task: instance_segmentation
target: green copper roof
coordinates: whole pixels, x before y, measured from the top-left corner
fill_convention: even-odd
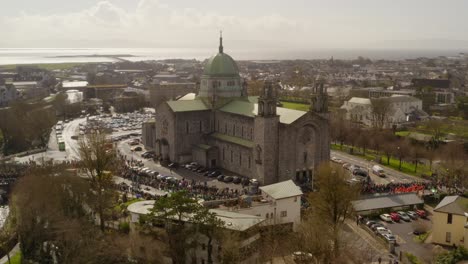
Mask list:
[[[248,101],[235,100],[227,104],[219,109],[221,111],[241,115],[250,117],[254,117],[258,112],[258,103],[252,103]],[[308,112],[303,111],[295,110],[279,107],[277,107],[277,113],[280,117],[280,122],[286,124],[291,124]]]
[[[228,54],[224,53],[219,53],[209,59],[205,65],[204,70],[204,75],[216,77],[232,77],[239,76],[239,72],[238,67],[235,61]]]
[[[195,146],[201,149],[206,151],[212,148],[213,146],[208,145],[204,144],[199,144],[195,145]]]
[[[174,113],[175,112],[179,112],[198,111],[209,110],[209,108],[200,100],[184,100],[180,101],[167,101],[167,103]]]
[[[253,148],[254,144],[252,141],[251,141],[236,137],[227,135],[220,133],[214,133],[210,135],[212,138],[227,142],[233,143],[239,145],[249,148]]]

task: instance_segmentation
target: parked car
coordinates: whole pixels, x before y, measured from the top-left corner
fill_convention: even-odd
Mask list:
[[[333,156],[332,158],[331,156],[331,161],[337,163],[341,164],[345,162],[344,161],[338,158]]]
[[[391,219],[395,222],[399,222],[400,221],[400,217],[398,213],[394,212],[390,213],[390,215]]]
[[[233,177],[231,176],[225,176],[223,180],[224,182],[228,183],[233,181]]]
[[[416,212],[412,211],[409,211],[405,213],[410,217],[410,218],[414,220],[418,218],[418,214]]]
[[[365,177],[369,176],[368,175],[367,171],[366,171],[362,169],[356,169],[353,171],[353,175]]]
[[[223,181],[224,179],[224,175],[220,175],[218,176],[217,177],[218,182],[219,181]]]
[[[368,221],[364,224],[366,224],[366,226],[370,227],[378,222],[372,221]]]
[[[372,172],[376,175],[380,177],[386,177],[385,173],[382,167],[378,166],[379,165],[374,165],[372,168]]]
[[[235,176],[233,178],[233,182],[234,184],[238,184],[241,183],[241,177]]]
[[[176,169],[179,167],[179,164],[174,162],[175,163],[170,163],[168,166],[169,168]]]
[[[250,184],[250,180],[247,178],[242,178],[241,183],[246,186],[248,186]]]
[[[349,169],[351,172],[354,172],[354,170],[359,169],[361,169],[361,167],[357,165],[354,165],[354,164],[350,166]]]
[[[142,147],[138,146],[131,149],[133,151],[139,152],[137,151],[142,151]]]
[[[396,242],[396,238],[393,234],[389,233],[384,234],[382,235],[385,240],[389,242]]]
[[[381,216],[380,214],[380,219],[381,219],[386,222],[392,222],[392,220],[391,215],[387,214],[382,214]]]
[[[376,233],[382,235],[387,233],[391,233],[391,231],[384,227],[377,227],[375,231]]]
[[[380,227],[384,227],[381,223],[377,223],[375,224],[374,224],[370,226],[371,230],[376,231],[376,229]]]
[[[423,210],[416,210],[416,214],[421,218],[425,218],[427,216],[425,211]]]
[[[213,171],[210,175],[209,173],[209,177],[213,177],[211,178],[217,177],[222,174],[221,173],[220,171]]]
[[[204,173],[207,169],[204,167],[202,166],[199,168],[198,169],[196,172],[199,173]]]
[[[342,166],[344,169],[349,170],[349,169],[351,166],[352,165],[348,163],[344,163]]]
[[[208,169],[208,170],[204,172],[204,176],[208,176],[216,170],[214,169]]]
[[[402,211],[398,211],[397,214],[398,212],[399,217],[405,221],[409,221],[411,220],[410,218],[406,213]]]

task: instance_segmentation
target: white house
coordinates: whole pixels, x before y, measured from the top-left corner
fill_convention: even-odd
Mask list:
[[[393,96],[379,98],[379,100],[385,100],[390,104],[388,112],[384,122],[384,127],[389,128],[393,127],[394,125],[398,127],[405,123],[418,120],[422,120],[429,117],[422,109],[422,100],[411,96],[397,95],[391,95]],[[372,107],[373,100],[368,98],[352,97],[349,101],[345,101],[342,107],[340,108],[346,110],[346,118],[351,121],[360,123],[367,126],[373,126],[374,120]]]
[[[261,193],[261,199],[253,202],[251,198],[247,197],[247,206],[220,207],[220,210],[227,210],[236,212],[247,215],[252,215],[264,218],[266,220],[262,225],[291,225],[292,229],[296,231],[301,219],[301,195],[303,194],[299,187],[291,180],[290,180],[260,187]]]

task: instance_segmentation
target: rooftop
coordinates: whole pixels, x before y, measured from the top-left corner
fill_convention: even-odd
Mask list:
[[[224,228],[237,231],[244,231],[264,221],[265,219],[261,217],[257,216],[249,215],[217,209],[210,209],[209,211],[215,214],[218,219],[224,222]],[[144,201],[136,202],[128,206],[127,209],[129,212],[140,215],[147,215],[154,206],[155,200],[146,200]],[[185,221],[190,218],[183,218]]]
[[[224,228],[239,231],[244,231],[259,224],[265,220],[264,218],[257,216],[238,213],[225,210],[215,209],[210,209],[209,211],[216,214],[217,218],[224,222]]]
[[[446,196],[434,209],[434,211],[454,214],[461,215],[465,215],[465,212],[468,212],[468,199],[460,196]]]
[[[354,207],[357,212],[375,210],[388,208],[405,206],[412,205],[422,204],[424,203],[422,199],[418,197],[415,193],[406,193],[402,194],[397,194],[379,195],[364,197],[362,199],[354,201],[353,202]]]
[[[177,112],[201,111],[208,110],[210,109],[200,100],[183,100],[181,101],[167,101],[167,103],[172,110],[172,111]]]
[[[219,133],[216,132],[211,134],[210,137],[223,141],[233,143],[239,145],[241,145],[248,148],[252,148],[254,147],[254,143],[251,141],[240,138]]]
[[[278,183],[260,187],[261,190],[268,195],[277,200],[291,197],[295,196],[299,196],[303,194],[299,187],[291,180],[287,180],[287,181],[280,182]]]
[[[88,83],[87,81],[70,81],[66,82],[62,82],[62,87],[65,88],[72,88],[81,87],[85,87],[89,84]]]
[[[220,111],[251,117],[253,117],[258,114],[258,104],[252,102],[253,98],[249,97],[249,101],[239,100],[235,100],[227,104],[219,109]],[[280,122],[286,124],[290,124],[292,123],[307,113],[308,112],[278,107],[277,108],[277,113],[280,118]]]
[[[370,105],[371,103],[370,99],[368,98],[353,97],[347,102],[352,103],[359,104],[363,104]]]

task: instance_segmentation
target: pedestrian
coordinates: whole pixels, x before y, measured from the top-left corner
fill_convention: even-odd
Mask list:
[[[378,259],[378,263],[381,264],[382,258],[380,256]]]

